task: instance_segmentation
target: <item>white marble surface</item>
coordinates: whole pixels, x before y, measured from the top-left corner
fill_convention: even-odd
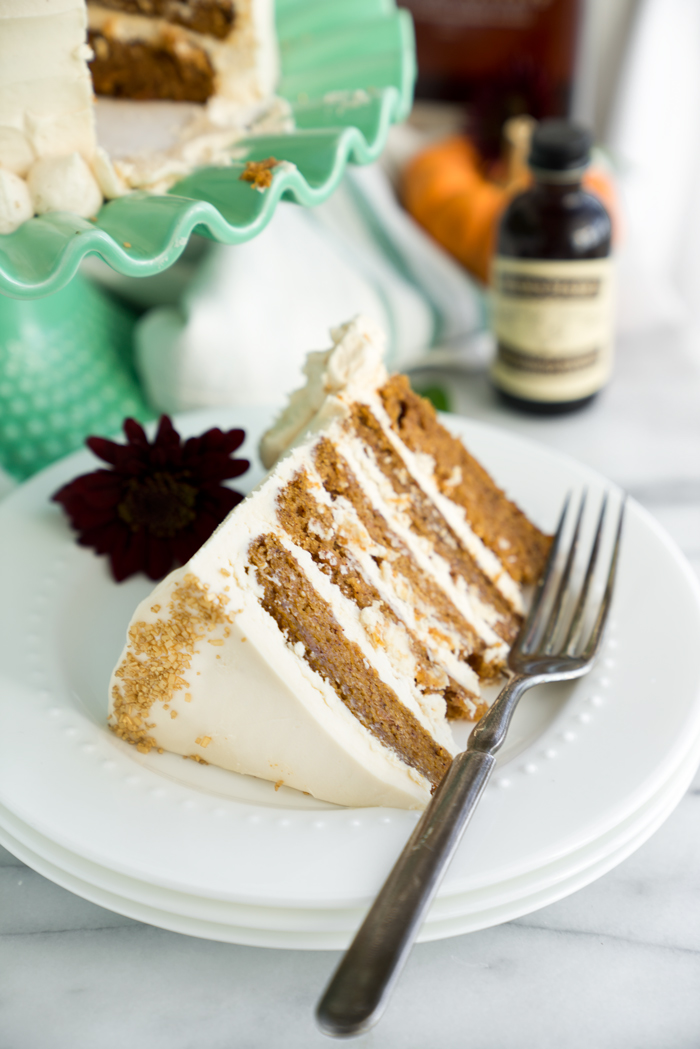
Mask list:
[[[700,1031],[700,775],[664,826],[630,858],[592,885],[555,904],[503,926],[415,948],[395,996],[379,1026],[351,1044],[379,1049],[590,1049],[698,1049]],[[278,1049],[307,1049],[330,1044],[312,1023],[313,1006],[338,958],[337,952],[292,952],[225,945],[162,931],[106,911],[50,883],[0,848],[0,1049]],[[453,382],[455,408],[567,451],[622,484],[663,523],[700,574],[700,359],[670,331],[623,341],[614,382],[597,404],[580,414],[555,420],[524,418],[501,409],[482,375]]]

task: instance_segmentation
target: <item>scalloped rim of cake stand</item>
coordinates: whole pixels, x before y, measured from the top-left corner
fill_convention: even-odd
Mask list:
[[[123,276],[150,276],[169,268],[181,255],[194,231],[223,244],[239,244],[253,238],[266,227],[282,197],[312,207],[331,196],[349,163],[369,164],[381,156],[391,125],[405,118],[411,107],[416,70],[414,38],[410,14],[395,7],[394,0],[336,0],[329,7],[312,0],[277,0],[276,11],[282,70],[278,93],[290,102],[296,125],[294,133],[249,137],[234,144],[232,166],[198,169],[163,195],[136,193],[105,203],[93,222],[65,212],[33,217],[11,234],[0,235],[0,292],[18,298],[36,298],[59,290],[72,279],[85,255],[96,254]],[[246,162],[273,156],[286,162],[275,170],[271,187],[260,193],[238,178]]]

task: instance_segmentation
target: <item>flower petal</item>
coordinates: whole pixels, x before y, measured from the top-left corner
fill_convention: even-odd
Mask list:
[[[113,465],[117,465],[124,457],[124,446],[107,439],[95,436],[91,436],[86,439],[86,443],[96,456]]]
[[[101,437],[90,437],[87,442],[92,451],[112,467],[85,474],[66,484],[51,497],[62,506],[78,536],[78,543],[109,555],[114,579],[120,581],[141,570],[154,579],[159,579],[169,571],[174,561],[185,564],[243,496],[220,482],[242,475],[249,467],[248,460],[232,458],[232,453],[244,442],[245,434],[240,428],[226,431],[214,427],[198,437],[189,438],[184,444],[168,416],[162,415],[154,441],[150,444],[141,423],[132,418],[125,419],[124,426],[127,444],[120,444]],[[133,514],[133,502],[142,492],[178,490],[194,494],[195,520],[172,534],[172,517],[144,525]],[[122,503],[124,515],[128,503],[130,526],[119,516]],[[166,514],[167,500],[158,514]]]
[[[201,541],[195,533],[191,526],[179,532],[176,536],[171,539],[171,547],[175,558],[180,565],[185,564],[197,551],[201,545]]]
[[[121,547],[113,549],[111,553],[111,565],[115,581],[120,582],[140,571],[144,570],[146,558],[146,537],[144,532],[129,532],[126,543]]]
[[[123,429],[129,444],[141,448],[149,448],[149,443],[145,431],[139,422],[133,418],[126,418],[123,424]]]
[[[170,541],[164,541],[151,536],[147,536],[143,569],[151,579],[156,580],[163,578],[173,566],[173,554]]]

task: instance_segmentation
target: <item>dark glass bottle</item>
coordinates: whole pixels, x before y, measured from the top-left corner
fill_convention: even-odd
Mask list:
[[[500,152],[502,126],[508,118],[523,114],[539,119],[565,115],[569,110],[580,46],[584,0],[454,0],[399,0],[399,4],[411,11],[415,29],[418,71],[416,98],[464,102],[467,125],[483,156],[495,161]]]
[[[581,186],[581,178],[589,160],[591,140],[587,131],[564,120],[543,121],[534,132],[529,160],[535,181],[532,187],[512,200],[501,219],[493,271],[493,322],[498,346],[491,379],[507,403],[524,410],[550,414],[572,411],[590,402],[608,380],[612,361],[612,292],[611,221],[601,201]]]

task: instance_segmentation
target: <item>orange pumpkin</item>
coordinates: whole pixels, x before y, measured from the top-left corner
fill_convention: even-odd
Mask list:
[[[500,216],[512,197],[526,189],[532,177],[524,164],[523,146],[525,139],[521,136],[517,151],[511,154],[507,175],[500,182],[489,176],[475,147],[466,136],[453,136],[427,148],[415,156],[404,169],[400,191],[404,206],[419,223],[475,276],[487,284]],[[601,198],[616,224],[617,208],[614,185],[608,173],[601,168],[591,165],[584,175],[584,184]],[[520,125],[520,131],[532,130],[531,120],[528,125]]]

